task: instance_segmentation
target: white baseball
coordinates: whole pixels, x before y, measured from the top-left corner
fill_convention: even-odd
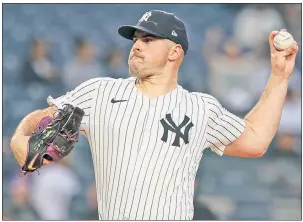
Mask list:
[[[286,49],[292,45],[294,41],[293,37],[290,33],[286,32],[279,32],[279,34],[274,37],[274,45],[278,50],[282,50]]]

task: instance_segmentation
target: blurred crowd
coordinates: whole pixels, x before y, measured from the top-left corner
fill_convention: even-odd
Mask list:
[[[266,155],[260,159],[245,159],[216,156],[208,151],[202,159],[196,179],[195,210],[195,219],[204,220],[248,220],[301,220],[301,86],[302,79],[301,49],[302,45],[301,4],[97,4],[4,4],[3,10],[3,219],[16,220],[98,220],[94,172],[88,142],[82,137],[75,150],[65,159],[55,164],[43,168],[37,172],[25,176],[20,173],[20,167],[14,159],[10,147],[10,139],[17,125],[26,114],[34,110],[46,107],[46,99],[48,95],[55,97],[64,94],[86,80],[97,77],[127,78],[128,74],[127,58],[132,42],[121,38],[117,32],[118,26],[126,24],[135,24],[145,11],[152,9],[166,10],[174,13],[188,25],[189,49],[179,73],[179,84],[189,91],[197,91],[213,95],[230,111],[242,117],[255,105],[261,95],[270,74],[270,60],[268,38],[270,31],[286,28],[298,42],[300,50],[297,57],[296,66],[291,78],[279,130]]]

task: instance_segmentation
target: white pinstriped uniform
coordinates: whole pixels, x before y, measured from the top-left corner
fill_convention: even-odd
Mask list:
[[[201,93],[191,93],[179,86],[172,92],[151,100],[136,89],[134,76],[127,79],[97,78],[85,82],[72,91],[56,99],[49,98],[48,102],[59,107],[64,103],[70,103],[84,109],[85,113],[81,126],[89,142],[92,154],[95,173],[99,216],[103,220],[189,220],[193,218],[193,207],[194,181],[199,164],[205,148],[209,148],[221,156],[226,145],[236,140],[241,134],[245,128],[244,121],[225,110],[215,98],[209,95]],[[112,99],[121,101],[111,103]]]

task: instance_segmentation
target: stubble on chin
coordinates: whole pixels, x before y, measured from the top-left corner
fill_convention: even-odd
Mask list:
[[[129,74],[132,76],[138,77],[139,75],[139,70],[137,66],[129,66]]]

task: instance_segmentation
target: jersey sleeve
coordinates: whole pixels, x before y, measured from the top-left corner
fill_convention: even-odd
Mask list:
[[[209,95],[203,97],[206,107],[206,111],[209,113],[206,128],[206,134],[207,146],[214,152],[221,156],[224,152],[226,146],[231,143],[238,139],[243,132],[245,128],[245,121],[237,116],[231,113],[224,108],[217,99]]]
[[[97,90],[99,85],[101,84],[102,78],[94,78],[84,82],[78,86],[73,90],[68,92],[64,95],[54,99],[50,96],[48,96],[47,100],[47,104],[55,106],[55,109],[62,109],[63,105],[66,104],[70,104],[76,107],[82,108],[85,113],[80,126],[80,131],[85,130],[85,126],[87,126],[88,122],[88,118],[90,114],[90,110],[92,102],[94,98],[95,91]]]

